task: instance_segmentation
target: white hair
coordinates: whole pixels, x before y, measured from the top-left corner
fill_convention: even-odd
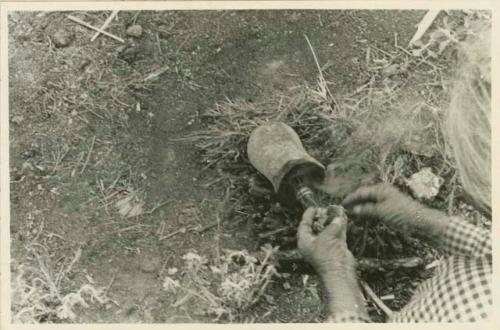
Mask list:
[[[473,33],[459,46],[459,61],[456,79],[451,94],[450,105],[445,117],[444,128],[447,143],[451,150],[463,188],[472,199],[482,208],[491,212],[491,126],[490,122],[491,92],[491,25],[483,23],[472,28]]]

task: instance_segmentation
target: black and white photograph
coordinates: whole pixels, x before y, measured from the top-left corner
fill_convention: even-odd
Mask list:
[[[10,324],[71,324],[290,323],[360,323],[483,322],[493,319],[491,101],[492,9],[216,9],[130,9],[114,5],[107,10],[35,10],[9,9],[4,18],[9,71],[1,74],[8,82],[8,112],[8,148],[8,161],[10,220],[8,226],[10,284]]]

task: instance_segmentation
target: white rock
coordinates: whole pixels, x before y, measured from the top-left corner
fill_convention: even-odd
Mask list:
[[[73,39],[73,35],[67,30],[61,28],[61,29],[58,30],[53,34],[51,39],[54,45],[59,48],[68,46],[72,41]]]
[[[127,35],[138,38],[139,37],[141,36],[143,32],[143,28],[139,25],[133,25],[129,27],[126,32],[127,34]]]
[[[414,174],[410,177],[411,178],[406,180],[406,183],[412,192],[415,197],[419,199],[431,199],[436,196],[439,192],[439,190],[444,181],[444,179],[439,176],[435,175],[429,167],[427,167]]]

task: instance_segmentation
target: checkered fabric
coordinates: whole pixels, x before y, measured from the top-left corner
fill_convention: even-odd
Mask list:
[[[491,313],[492,305],[492,253],[490,232],[476,227],[458,218],[453,218],[445,230],[440,248],[449,257],[442,261],[431,278],[419,285],[409,303],[400,311],[392,315],[388,322],[465,322],[486,321]],[[356,317],[352,315],[347,318],[342,314],[328,319],[332,322],[367,322],[363,316]]]
[[[445,254],[453,256],[461,255],[471,258],[480,258],[489,255],[491,259],[492,247],[492,243],[489,231],[477,227],[457,217],[453,217],[450,222],[445,231],[441,246],[439,248]]]

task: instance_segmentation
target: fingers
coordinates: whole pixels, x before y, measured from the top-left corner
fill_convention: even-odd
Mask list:
[[[377,185],[375,186],[362,187],[347,196],[341,204],[346,208],[351,208],[357,204],[370,203],[375,203],[380,201],[383,197],[380,193],[380,186]]]
[[[312,229],[312,225],[314,218],[317,209],[313,207],[309,207],[304,213],[302,217],[302,220],[299,225],[298,232],[298,237],[299,241],[303,240],[312,241],[314,238]]]
[[[321,233],[320,235],[324,235],[330,238],[341,238],[345,239],[346,235],[345,235],[347,227],[347,219],[344,217],[337,217],[333,219],[333,220]]]
[[[380,210],[379,206],[375,203],[365,203],[363,204],[359,204],[353,207],[351,214],[361,219],[377,219],[381,218]]]

